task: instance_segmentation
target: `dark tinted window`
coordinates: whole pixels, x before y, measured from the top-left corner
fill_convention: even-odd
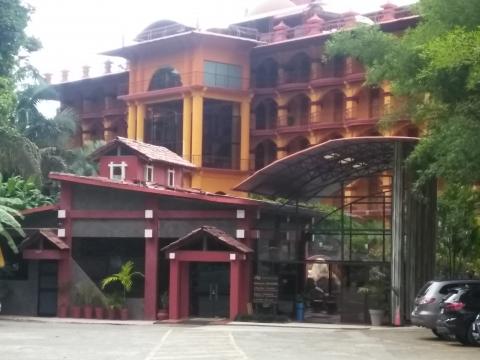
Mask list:
[[[456,288],[463,287],[467,285],[464,283],[453,283],[444,286],[440,289],[439,293],[445,295],[451,292]]]
[[[471,291],[471,298],[477,302],[479,302],[480,304],[480,288],[476,288]]]

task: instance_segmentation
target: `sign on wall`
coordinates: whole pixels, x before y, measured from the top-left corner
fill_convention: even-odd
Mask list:
[[[254,286],[253,297],[253,303],[258,304],[263,304],[264,306],[271,305],[276,305],[278,302],[278,294],[279,282],[277,276],[265,276],[255,275],[253,285]]]

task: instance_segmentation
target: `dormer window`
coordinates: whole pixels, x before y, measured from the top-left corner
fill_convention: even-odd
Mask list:
[[[113,180],[124,181],[126,176],[126,169],[127,165],[125,162],[117,163],[110,162],[108,166],[109,166],[110,172],[110,179]]]
[[[170,187],[174,187],[175,185],[175,170],[173,168],[169,168],[167,172],[167,186]]]
[[[153,183],[154,181],[154,167],[150,165],[147,165],[145,168],[145,182]]]

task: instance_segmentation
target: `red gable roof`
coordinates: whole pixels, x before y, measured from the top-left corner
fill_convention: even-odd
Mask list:
[[[222,195],[205,192],[200,190],[180,188],[171,189],[166,187],[154,184],[135,183],[124,181],[112,180],[108,178],[95,176],[81,176],[72,174],[51,172],[48,177],[54,180],[69,182],[86,185],[104,187],[114,189],[139,192],[147,193],[162,196],[168,196],[180,198],[185,198],[195,200],[201,200],[210,202],[234,205],[251,206],[258,206],[264,204],[264,202],[246,198],[227,195]]]
[[[63,240],[58,237],[52,229],[40,229],[28,237],[20,243],[20,249],[24,249],[33,244],[34,244],[43,239],[47,241],[53,245],[60,250],[67,250],[70,248]]]
[[[119,144],[127,147],[144,159],[149,161],[166,163],[180,166],[188,168],[195,168],[195,165],[168,149],[164,147],[150,144],[122,137],[117,137],[117,138],[96,150],[90,157],[93,159],[97,159],[114,148]]]
[[[165,251],[170,251],[177,250],[183,246],[202,239],[203,235],[206,234],[218,242],[222,243],[228,247],[235,251],[235,250],[244,253],[250,253],[254,252],[253,250],[244,244],[234,238],[222,230],[212,226],[202,226],[170,244],[160,250]]]

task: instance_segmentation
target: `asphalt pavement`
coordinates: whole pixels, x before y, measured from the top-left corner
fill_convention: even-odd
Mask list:
[[[46,322],[9,320],[2,318],[0,322],[0,360],[122,360],[126,359],[145,360],[188,360],[193,359],[224,360],[276,360],[291,359],[387,360],[392,359],[459,360],[480,359],[480,348],[465,347],[455,342],[446,342],[438,340],[427,330],[416,328],[379,328],[334,326],[318,327],[274,326],[247,326],[239,324],[207,325],[154,324],[147,322],[142,322],[119,325],[122,323],[74,323],[50,321]]]

